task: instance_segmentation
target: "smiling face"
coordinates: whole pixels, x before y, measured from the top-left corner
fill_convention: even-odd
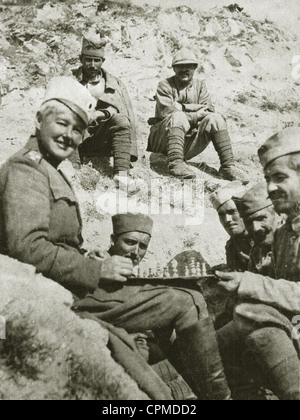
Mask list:
[[[243,233],[246,229],[243,220],[240,216],[236,206],[233,200],[229,200],[219,208],[218,213],[220,221],[226,231],[231,237]]]
[[[80,58],[82,65],[83,71],[86,76],[89,80],[93,80],[94,79],[100,74],[101,74],[101,69],[105,59],[101,57],[95,57],[83,55],[82,54]]]
[[[117,236],[111,235],[111,254],[125,257],[131,259],[134,265],[137,266],[141,262],[145,255],[148,249],[150,242],[151,238],[149,234],[138,232],[129,232]]]
[[[256,245],[269,245],[273,243],[274,235],[275,231],[278,226],[278,216],[274,210],[273,206],[263,209],[244,219],[245,225],[248,232]]]
[[[194,77],[195,72],[197,68],[197,64],[184,64],[180,65],[177,65],[173,67],[175,74],[175,76],[180,86],[188,86],[192,81]]]
[[[297,217],[300,213],[300,174],[299,167],[300,159],[299,154],[295,155],[292,155],[281,157],[270,163],[265,170],[265,176],[268,186],[268,192],[277,213],[281,214],[285,214],[291,217]]]
[[[46,107],[37,114],[36,123],[36,128],[38,137],[45,149],[52,158],[59,163],[71,156],[81,143],[86,126],[82,119],[68,107],[57,101],[52,101]]]

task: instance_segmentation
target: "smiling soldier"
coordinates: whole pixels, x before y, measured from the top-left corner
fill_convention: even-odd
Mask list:
[[[230,237],[230,238],[226,245],[226,259],[228,268],[234,271],[246,271],[248,267],[250,259],[249,256],[252,246],[251,240],[244,223],[233,200],[233,196],[237,196],[244,193],[244,189],[240,182],[234,182],[226,186],[219,188],[216,192],[211,195],[211,201],[215,209],[218,213],[219,218],[222,225]]]
[[[204,81],[194,77],[198,66],[198,62],[193,52],[187,49],[182,49],[175,55],[172,65],[176,75],[159,83],[156,98],[156,116],[148,121],[152,125],[148,143],[148,151],[167,154],[170,174],[176,177],[185,179],[194,178],[195,174],[184,162],[202,153],[211,141],[220,157],[221,166],[219,173],[221,177],[229,181],[240,180],[246,183],[247,181],[237,174],[235,166],[231,141],[224,118],[216,113]]]

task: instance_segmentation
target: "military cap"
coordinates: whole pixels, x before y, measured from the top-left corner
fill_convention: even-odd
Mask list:
[[[153,224],[153,220],[149,216],[142,214],[127,213],[125,214],[117,214],[112,217],[113,228],[113,232],[115,236],[125,233],[132,232],[139,232],[147,234],[152,235]]]
[[[231,200],[233,196],[238,197],[244,194],[245,190],[245,189],[240,181],[234,181],[227,185],[218,189],[218,190],[211,195],[210,199],[214,209],[218,211],[222,205]]]
[[[92,57],[103,58],[105,57],[105,51],[106,41],[100,38],[100,35],[87,35],[83,37],[82,44],[82,49],[81,53],[86,56]]]
[[[264,182],[255,186],[248,191],[244,196],[240,197],[233,197],[241,217],[245,218],[250,216],[257,212],[269,207],[273,205],[272,200],[268,197],[267,186]]]
[[[262,145],[258,151],[259,158],[261,163],[264,169],[272,162],[278,158],[292,154],[296,153],[300,153],[300,128],[292,127],[294,128],[287,128],[274,135],[270,138]]]
[[[173,67],[177,65],[190,64],[198,65],[198,61],[195,55],[191,50],[184,48],[177,52],[173,59],[172,65]]]
[[[96,101],[87,89],[76,80],[70,77],[56,77],[51,80],[46,91],[42,104],[52,100],[56,100],[62,103],[68,107],[80,117],[88,127],[91,112],[93,111],[96,105]]]

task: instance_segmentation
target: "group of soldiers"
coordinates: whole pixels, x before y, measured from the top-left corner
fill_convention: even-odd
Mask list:
[[[136,135],[133,112],[126,90],[122,82],[102,69],[105,49],[100,41],[84,38],[81,57],[82,67],[74,73],[77,78],[61,77],[51,80],[36,118],[36,130],[24,148],[11,157],[0,169],[0,252],[35,267],[37,272],[57,282],[72,292],[74,297],[73,309],[80,317],[94,320],[109,330],[109,347],[114,358],[125,367],[143,390],[153,399],[174,399],[174,390],[158,369],[150,369],[148,350],[139,346],[141,335],[151,336],[169,364],[176,372],[174,378],[178,384],[186,384],[189,398],[220,400],[232,400],[232,379],[229,364],[235,363],[234,372],[242,372],[245,366],[244,358],[251,356],[251,361],[260,374],[256,379],[260,385],[271,389],[281,399],[300,400],[299,337],[295,336],[294,316],[300,315],[300,291],[299,284],[300,258],[299,251],[300,237],[300,128],[287,129],[270,138],[258,151],[266,182],[248,191],[244,191],[246,181],[236,175],[231,144],[224,119],[215,113],[204,83],[193,77],[198,64],[195,56],[188,50],[180,50],[173,60],[175,76],[158,84],[156,117],[151,122],[148,150],[165,153],[168,157],[170,175],[182,178],[194,177],[185,161],[201,153],[211,140],[221,159],[220,175],[232,183],[212,195],[213,204],[230,239],[226,247],[227,267],[215,267],[215,273],[219,286],[237,298],[231,322],[216,332],[201,292],[184,284],[180,288],[162,284],[136,284],[130,279],[148,250],[152,235],[153,221],[149,216],[140,214],[117,214],[112,218],[113,229],[109,251],[83,249],[82,224],[78,202],[69,182],[58,166],[78,151],[81,159],[87,154],[96,155],[112,154],[114,159],[114,175],[118,183],[130,171],[131,162],[137,159]]]

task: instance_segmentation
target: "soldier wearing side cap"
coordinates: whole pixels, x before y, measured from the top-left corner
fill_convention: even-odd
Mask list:
[[[274,276],[273,267],[272,248],[275,231],[281,226],[283,222],[282,218],[276,213],[272,202],[268,195],[266,183],[263,182],[257,185],[250,190],[241,198],[233,197],[240,215],[243,219],[248,232],[254,243],[253,247],[251,250],[248,271],[265,275]]]
[[[131,162],[135,162],[138,157],[135,118],[132,105],[126,88],[122,81],[102,68],[105,58],[105,42],[97,35],[92,36],[87,36],[83,38],[80,58],[82,66],[72,72],[80,83],[86,87],[97,101],[96,112],[89,127],[90,136],[88,136],[79,148],[79,152],[81,160],[86,156],[113,156],[114,160],[114,178],[117,182],[127,178],[131,166]]]
[[[267,191],[277,213],[287,215],[287,221],[283,226],[276,230],[273,244],[274,278],[250,273],[217,273],[221,280],[220,285],[232,293],[237,293],[238,301],[234,314],[235,326],[239,335],[244,338],[245,345],[259,368],[265,375],[270,387],[281,400],[300,400],[300,346],[298,322],[300,311],[300,221],[300,128],[288,128],[271,137],[259,150],[258,154],[262,165],[267,183]]]
[[[130,259],[117,255],[108,257],[102,261],[94,257],[99,255],[98,249],[87,254],[83,247],[82,224],[78,202],[69,182],[58,168],[60,163],[71,156],[77,149],[82,140],[84,132],[88,125],[91,113],[96,102],[87,89],[80,84],[73,78],[60,77],[52,80],[36,117],[36,131],[25,146],[5,163],[0,170],[0,252],[20,261],[34,266],[37,272],[57,282],[72,292],[75,299],[85,296],[87,292],[92,292],[107,279],[111,282],[117,282],[132,273],[133,264]],[[109,331],[109,348],[114,357],[135,380],[150,398],[158,400],[163,399],[168,400],[172,397],[169,389],[152,370],[138,352],[134,342],[125,331],[103,321],[94,319]]]
[[[168,286],[135,283],[133,278],[127,285],[127,275],[123,274],[118,283],[109,281],[101,282],[97,290],[89,294],[83,299],[76,301],[74,309],[83,318],[92,316],[98,319],[123,328],[130,334],[142,333],[150,330],[165,343],[171,344],[170,340],[174,329],[176,333],[176,342],[175,346],[178,353],[176,369],[184,378],[199,399],[230,399],[230,394],[223,371],[213,324],[208,314],[206,304],[200,292],[182,287],[173,288]],[[121,214],[113,216],[113,234],[111,238],[111,247],[107,254],[117,257],[124,257],[131,261],[133,265],[137,266],[145,255],[151,240],[153,221],[147,216],[139,214]]]
[[[215,209],[218,213],[220,221],[222,225],[230,237],[230,238],[226,245],[226,253],[227,267],[233,271],[246,271],[250,261],[249,255],[253,245],[244,223],[239,213],[232,196],[237,196],[244,193],[244,188],[240,182],[234,182],[226,186],[219,188],[216,192],[211,195],[211,201]]]
[[[155,118],[149,120],[151,128],[148,144],[148,151],[167,154],[170,174],[176,177],[187,179],[196,177],[194,173],[184,162],[202,153],[211,141],[220,157],[221,165],[219,173],[222,178],[230,181],[239,180],[247,182],[242,176],[237,174],[235,166],[231,141],[224,118],[216,113],[204,81],[193,77],[198,66],[198,61],[193,52],[187,49],[182,49],[175,55],[172,65],[176,75],[159,83],[156,96],[156,113]]]

